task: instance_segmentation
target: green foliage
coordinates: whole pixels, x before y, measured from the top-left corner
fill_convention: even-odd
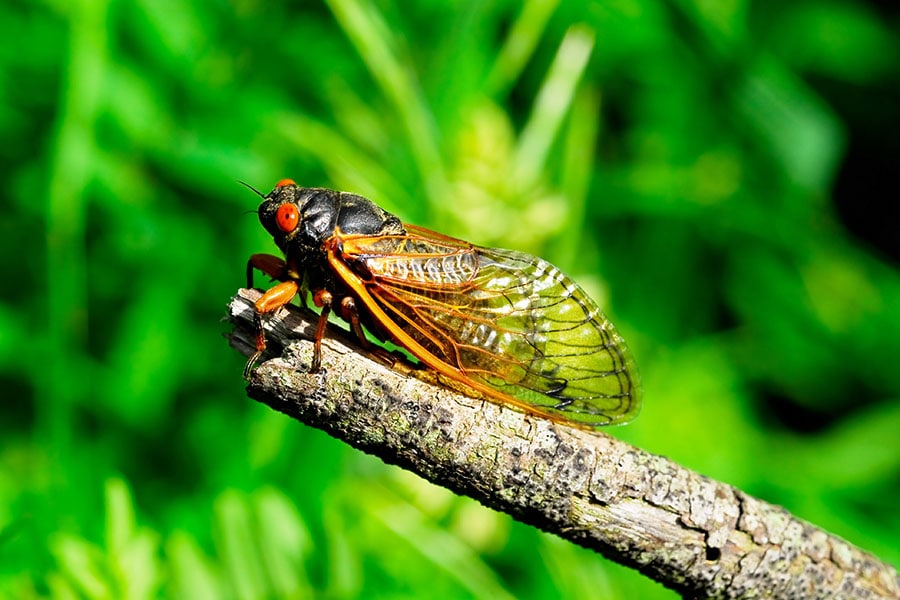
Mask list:
[[[674,595],[639,575],[384,465],[245,399],[240,359],[222,340],[224,304],[242,282],[248,254],[273,249],[253,213],[258,199],[236,182],[245,181],[264,191],[281,178],[362,193],[411,222],[474,241],[539,253],[576,277],[606,309],[633,348],[644,379],[645,412],[634,424],[611,433],[779,504],[898,565],[900,470],[900,299],[895,225],[873,200],[867,175],[896,155],[899,37],[865,3],[843,0],[790,3],[651,0],[402,3],[334,0],[321,4],[56,1],[0,5],[0,152],[4,173],[0,235],[4,284],[0,305],[0,596],[69,598],[538,597],[670,598]]]

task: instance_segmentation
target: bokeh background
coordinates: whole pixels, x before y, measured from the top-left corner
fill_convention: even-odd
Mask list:
[[[900,564],[900,220],[897,216],[900,109],[900,14],[896,4],[843,0],[649,0],[484,2],[429,1],[221,2],[82,0],[11,0],[0,4],[0,200],[0,274],[0,594],[16,598],[543,598],[675,598],[675,594],[623,567],[497,514],[363,454],[245,398],[239,357],[223,339],[225,304],[242,282],[248,254],[275,249],[252,213],[259,201],[239,180],[266,192],[281,177],[365,194],[405,220],[479,243],[520,249],[548,258],[583,284],[617,323],[636,355],[646,387],[643,415],[610,433],[786,508],[895,564]]]

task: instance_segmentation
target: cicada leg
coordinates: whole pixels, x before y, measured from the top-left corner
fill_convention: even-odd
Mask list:
[[[403,356],[399,354],[395,354],[380,346],[372,344],[366,336],[362,327],[355,299],[351,296],[346,296],[340,301],[341,317],[349,323],[361,347],[372,356],[391,368],[407,374],[413,370],[408,364]],[[374,336],[379,337],[377,332],[373,332]]]
[[[255,303],[254,323],[256,330],[256,352],[250,357],[244,370],[244,378],[249,379],[253,367],[266,348],[265,332],[263,319],[265,315],[271,314],[290,302],[297,293],[299,289],[298,283],[293,280],[288,280],[277,285],[265,292]]]
[[[248,261],[246,270],[247,282],[247,288],[253,289],[253,279],[254,269],[259,270],[269,276],[272,280],[283,282],[291,280],[299,280],[303,279],[303,283],[300,284],[298,294],[300,299],[300,303],[303,308],[308,308],[306,296],[307,291],[305,281],[300,273],[296,272],[282,259],[276,256],[267,254],[253,254]]]
[[[328,317],[331,311],[331,306],[333,301],[333,297],[331,293],[324,289],[313,291],[313,301],[316,306],[321,308],[314,339],[314,353],[311,368],[311,372],[316,372],[320,369],[321,363],[321,342],[327,326]]]
[[[247,282],[247,288],[253,289],[253,281],[254,269],[257,269],[266,274],[274,280],[284,282],[295,278],[290,275],[287,263],[282,259],[276,256],[268,254],[253,254],[248,261],[246,270]]]
[[[369,350],[371,346],[370,341],[366,338],[362,328],[358,312],[354,298],[350,296],[347,296],[342,299],[340,304],[341,310],[341,317],[351,325],[351,328],[364,350]]]

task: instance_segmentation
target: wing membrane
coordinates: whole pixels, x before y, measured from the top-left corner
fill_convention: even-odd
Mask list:
[[[381,322],[388,327],[398,342],[431,367],[495,397],[550,418],[589,427],[625,422],[637,415],[640,405],[637,373],[631,355],[612,323],[576,283],[545,260],[510,250],[483,248],[409,225],[407,236],[342,236],[329,253],[331,264]]]

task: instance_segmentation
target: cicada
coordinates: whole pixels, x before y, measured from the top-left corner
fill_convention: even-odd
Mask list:
[[[545,260],[517,251],[481,247],[416,226],[407,225],[363,196],[326,189],[300,187],[291,180],[281,180],[258,208],[258,217],[285,257],[254,253],[247,264],[248,287],[252,287],[254,268],[280,282],[256,300],[256,352],[247,363],[246,378],[266,347],[263,319],[299,295],[305,300],[307,292],[321,310],[316,331],[313,370],[319,369],[322,337],[332,310],[348,323],[361,342],[366,343],[363,327],[380,340],[393,342],[440,375],[463,384],[486,397],[557,422],[588,429],[626,422],[637,416],[642,399],[634,359],[614,326],[579,285]]]

